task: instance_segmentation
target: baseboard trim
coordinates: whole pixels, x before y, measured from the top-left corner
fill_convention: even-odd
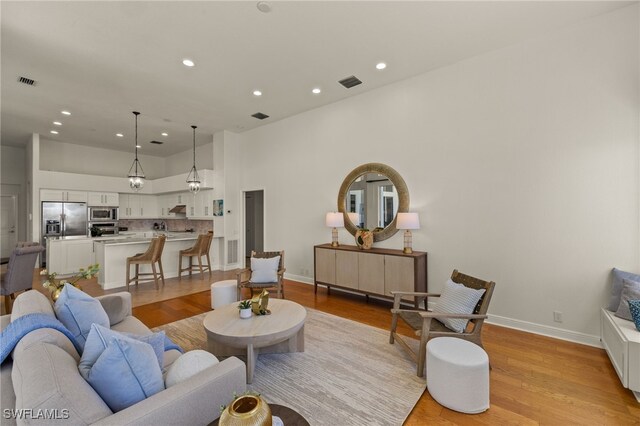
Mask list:
[[[601,341],[599,336],[592,335],[559,328],[515,319],[496,315],[489,315],[487,323],[523,331],[554,338],[586,345],[599,348],[603,348]]]
[[[508,328],[519,330],[558,339],[604,349],[599,336],[592,335],[559,328],[496,315],[489,314],[487,323]],[[308,277],[288,274],[285,273],[285,278],[290,280],[313,285],[313,279]],[[345,289],[336,288],[336,290],[354,294],[362,294],[355,292],[350,292]],[[429,309],[433,309],[435,302],[429,302]]]

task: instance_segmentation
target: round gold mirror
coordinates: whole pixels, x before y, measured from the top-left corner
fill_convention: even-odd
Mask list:
[[[397,212],[407,212],[409,207],[409,195],[407,186],[403,179],[392,167],[379,163],[367,163],[356,168],[346,176],[340,188],[338,196],[338,210],[344,214],[344,221],[345,227],[353,236],[359,228],[373,230],[374,241],[382,241],[388,239],[397,232],[396,223]]]

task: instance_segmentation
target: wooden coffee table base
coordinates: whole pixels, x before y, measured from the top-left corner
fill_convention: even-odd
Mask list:
[[[216,341],[208,336],[207,342],[208,344],[208,351],[217,356],[241,356],[246,357],[247,375],[247,383],[251,384],[254,372],[258,354],[290,353],[299,352],[304,352],[304,324],[298,332],[288,338],[276,343],[270,342],[271,344],[261,347],[255,344],[250,344],[238,346],[234,346]]]

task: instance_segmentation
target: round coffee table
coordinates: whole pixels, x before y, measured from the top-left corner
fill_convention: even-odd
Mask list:
[[[259,316],[255,315],[248,319],[240,319],[236,303],[223,306],[206,315],[203,323],[207,336],[208,350],[216,356],[246,355],[247,361],[247,383],[252,383],[254,369],[258,354],[263,353],[281,353],[304,352],[304,322],[306,318],[306,309],[295,302],[281,299],[270,299],[268,307],[272,314]]]
[[[276,404],[269,404],[270,409],[273,416],[278,416],[283,422],[284,426],[310,426],[309,422],[300,414],[296,411],[288,407]],[[212,426],[217,426],[219,423],[219,418],[209,425]]]

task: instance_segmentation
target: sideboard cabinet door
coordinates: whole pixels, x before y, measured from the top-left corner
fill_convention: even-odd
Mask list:
[[[340,251],[336,251],[336,285],[347,288],[358,289],[358,252]]]
[[[369,293],[380,294],[384,294],[385,290],[385,261],[384,256],[374,254],[362,253],[358,253],[358,270],[359,290]]]
[[[336,251],[334,250],[319,248],[315,248],[315,281],[327,284],[336,284]]]
[[[384,273],[385,277],[385,294],[389,295],[391,291],[402,291],[413,292],[415,287],[414,274],[414,259],[405,257],[389,255],[385,255],[385,269]]]

